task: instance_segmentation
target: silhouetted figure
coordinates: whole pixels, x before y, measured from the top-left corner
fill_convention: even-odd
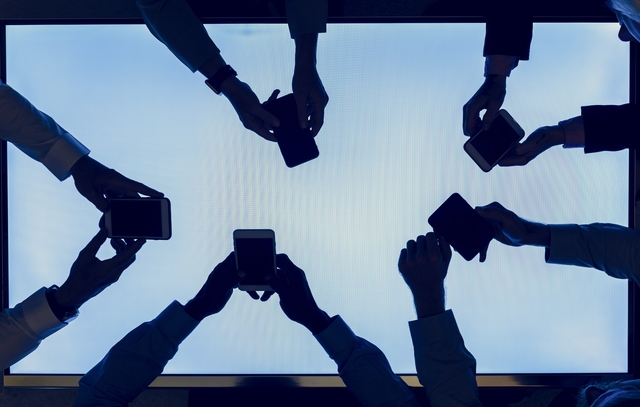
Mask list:
[[[239,80],[236,73],[223,59],[219,50],[185,0],[136,0],[150,31],[161,41],[193,72],[198,71],[206,77],[208,86],[215,92],[226,96],[236,111],[244,126],[267,140],[275,141],[273,134],[269,130],[280,125],[278,119],[264,109],[249,85]],[[296,42],[295,65],[292,83],[301,128],[306,128],[310,125],[314,137],[323,125],[325,107],[328,102],[328,98],[316,68],[316,52],[318,33],[325,32],[328,11],[327,0],[286,0],[288,22],[291,36]],[[261,69],[257,60],[256,69]]]
[[[473,136],[482,128],[487,129],[505,100],[506,90],[506,79],[517,65],[519,61],[528,59],[533,27],[531,5],[527,2],[510,2],[503,0],[494,0],[488,12],[484,53],[486,57],[485,68],[485,82],[466,104],[463,109],[463,129],[466,136]],[[533,132],[507,156],[500,161],[499,165],[504,166],[525,165],[547,149],[555,145],[562,145],[566,148],[584,147],[585,153],[604,151],[616,151],[626,148],[640,148],[640,140],[637,136],[637,119],[640,115],[640,108],[635,104],[626,104],[619,106],[583,106],[581,115],[561,122],[557,125],[541,127]],[[640,3],[633,0],[612,0],[606,3],[617,17],[620,24],[619,38],[624,41],[640,40]],[[480,112],[486,109],[484,116],[480,119]]]
[[[56,123],[52,118],[35,108],[30,102],[9,86],[0,81],[0,138],[12,143],[30,157],[40,162],[61,181],[72,175],[78,191],[101,211],[106,211],[109,206],[105,194],[112,197],[125,195],[129,196],[141,194],[162,198],[163,194],[145,185],[127,178],[116,171],[108,168],[90,157],[88,149]]]
[[[4,369],[20,360],[36,349],[42,340],[61,329],[78,316],[78,309],[87,301],[97,295],[110,285],[117,281],[126,268],[135,261],[135,255],[145,242],[144,238],[133,241],[112,240],[112,245],[116,250],[116,256],[106,260],[100,260],[95,256],[107,237],[107,231],[102,228],[79,254],[72,266],[67,280],[59,287],[55,285],[48,288],[43,287],[14,307],[3,310],[0,314],[0,368]]]
[[[233,252],[223,262],[216,266],[197,295],[184,306],[175,301],[153,320],[138,326],[113,347],[105,357],[80,380],[80,388],[76,406],[126,406],[160,374],[166,364],[176,353],[180,344],[196,327],[203,319],[222,310],[243,277],[236,270]],[[311,332],[332,359],[336,362],[340,376],[357,399],[365,406],[419,406],[418,401],[405,383],[393,373],[385,356],[375,345],[355,335],[339,316],[330,317],[317,306],[303,271],[294,265],[285,254],[277,254],[277,274],[271,277],[270,284],[278,294],[282,310],[290,319],[303,325]]]

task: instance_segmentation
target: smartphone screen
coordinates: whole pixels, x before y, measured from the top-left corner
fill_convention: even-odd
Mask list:
[[[264,108],[277,117],[280,121],[280,126],[274,128],[274,134],[286,165],[291,168],[319,157],[319,151],[310,130],[300,128],[294,94],[289,94],[275,100],[264,103]]]
[[[429,217],[428,222],[433,227],[434,231],[443,237],[465,260],[470,261],[487,246],[494,237],[495,233],[491,225],[480,216],[476,212],[458,193],[454,193]]]
[[[507,121],[501,114],[498,114],[489,129],[480,131],[477,135],[472,138],[469,142],[491,167],[495,165],[505,153],[511,149],[513,144],[519,141],[522,137]]]
[[[271,230],[236,230],[234,233],[234,247],[236,258],[237,269],[246,273],[246,275],[240,283],[239,288],[243,290],[254,290],[252,291],[272,290],[265,278],[266,275],[275,273],[275,236]]]
[[[162,239],[169,239],[171,235],[170,220],[170,207],[169,200],[165,198],[158,199],[148,198],[124,198],[120,199],[109,199],[110,209],[105,216],[105,223],[110,237],[131,238]]]

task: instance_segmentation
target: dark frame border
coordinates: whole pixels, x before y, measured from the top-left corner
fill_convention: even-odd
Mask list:
[[[576,387],[595,380],[621,380],[640,377],[640,286],[629,281],[628,373],[624,374],[525,374],[505,375],[477,374],[477,382],[480,387],[544,387],[553,388]],[[339,375],[161,375],[149,386],[156,388],[200,388],[280,386],[285,387],[345,387]],[[7,141],[1,140],[0,145],[0,199],[1,267],[0,298],[3,308],[8,308],[8,297],[5,290],[8,285],[7,167]],[[95,25],[118,24],[144,24],[143,19],[22,19],[0,20],[0,79],[6,83],[6,25]],[[43,388],[76,388],[81,375],[49,375],[45,374],[11,375],[8,368],[3,371],[0,387]],[[436,17],[335,17],[328,20],[330,24],[374,23],[485,23],[482,16],[440,16]],[[629,150],[629,226],[640,230],[640,157],[636,150]],[[637,104],[640,93],[640,44],[632,42],[630,46],[630,88],[629,101]],[[582,17],[560,16],[546,16],[534,17],[534,23],[583,23],[616,22],[615,17],[602,15]],[[204,24],[286,24],[285,18],[202,18]],[[421,387],[416,375],[399,375],[410,387]]]

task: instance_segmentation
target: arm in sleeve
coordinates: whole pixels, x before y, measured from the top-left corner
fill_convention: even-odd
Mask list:
[[[88,149],[56,123],[52,118],[35,108],[30,102],[9,86],[0,81],[0,138],[10,142],[33,159],[40,162],[61,181],[67,178],[71,167],[83,156],[89,153]]]
[[[66,323],[60,322],[53,313],[47,301],[45,294],[46,288],[43,287],[21,303],[12,308],[4,309],[0,315],[0,368],[4,369],[17,362],[35,350],[42,340],[64,327]]]
[[[627,148],[640,148],[640,105],[636,104],[625,104],[618,106],[586,106],[582,107],[582,116],[584,124],[585,140],[585,153],[589,153],[603,151],[618,151]]]
[[[476,362],[472,354],[465,348],[463,339],[460,333],[452,311],[448,310],[443,313],[430,317],[408,322],[414,346],[414,353],[418,377],[421,383],[425,388],[431,407],[481,407],[479,398],[475,374]]]
[[[189,316],[178,302],[175,301],[153,320],[142,324],[133,330],[115,345],[111,349],[100,363],[92,368],[79,382],[79,391],[75,406],[128,406],[163,370],[166,364],[176,353],[180,344],[197,326],[198,322]]]
[[[400,406],[405,407],[418,407],[420,404],[404,381],[394,374],[385,356],[379,348],[362,338],[356,336],[340,317],[336,316],[327,328],[315,337],[331,358],[336,362],[340,376],[350,391],[364,407]]]
[[[211,39],[203,25],[193,12],[185,0],[135,0],[147,26],[153,35],[168,47],[171,52],[193,72],[197,71],[205,62],[214,56],[220,54],[220,51]]]
[[[550,231],[551,235],[550,246],[545,252],[546,261],[549,263],[590,267],[603,271],[610,276],[622,279],[631,279],[640,284],[640,232],[626,227],[612,224],[595,224],[587,225],[550,225]]]
[[[509,0],[489,0],[487,4],[486,17],[486,30],[483,54],[484,56],[493,55],[504,55],[515,56],[520,60],[528,60],[533,31],[533,20],[530,2],[520,2]]]
[[[328,15],[328,0],[286,0],[286,11],[288,24],[290,32],[291,38],[294,39],[300,35],[307,34],[314,34],[326,32],[326,26]]]

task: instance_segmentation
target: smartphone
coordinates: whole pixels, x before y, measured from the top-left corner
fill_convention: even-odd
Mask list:
[[[435,232],[444,238],[465,260],[470,261],[479,253],[486,248],[495,235],[494,230],[490,223],[483,218],[458,194],[454,193],[427,219]]]
[[[294,94],[289,94],[274,100],[266,102],[262,105],[265,109],[277,117],[280,121],[280,126],[273,129],[278,145],[286,165],[291,168],[319,157],[319,151],[314,139],[309,128],[305,129],[300,128],[295,99]]]
[[[171,236],[171,222],[170,201],[166,198],[116,198],[109,199],[110,209],[104,214],[105,226],[108,232],[108,237],[113,238],[139,238],[161,240],[168,240]]]
[[[266,279],[265,276],[275,274],[276,268],[275,234],[273,230],[267,229],[238,229],[233,232],[234,250],[237,270],[245,271],[246,275],[239,284],[238,289],[245,291],[273,291]]]
[[[506,110],[500,110],[496,116],[491,126],[488,130],[482,130],[474,136],[469,139],[464,145],[464,149],[484,172],[489,172],[524,136],[524,130],[520,127]]]

